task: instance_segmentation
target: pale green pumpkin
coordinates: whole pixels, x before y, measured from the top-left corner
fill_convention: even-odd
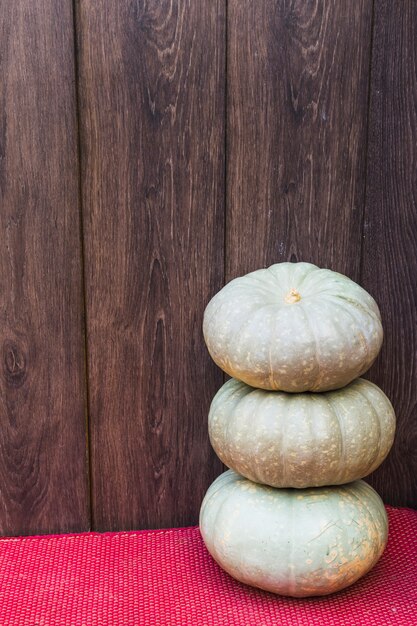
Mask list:
[[[359,378],[342,389],[318,394],[309,392],[296,394],[256,389],[232,378],[218,391],[211,404],[208,421],[210,439],[215,452],[226,465],[251,480],[277,487],[292,487],[299,488],[347,483],[364,477],[376,469],[386,457],[392,445],[395,431],[395,413],[389,400],[375,384]]]
[[[378,495],[364,480],[341,486],[300,490],[276,489],[251,482],[230,470],[218,477],[206,493],[200,513],[200,530],[208,550],[222,568],[239,581],[279,594],[299,597],[329,594],[347,587],[369,571],[379,559],[386,545],[388,525],[384,504]]]
[[[366,291],[346,276],[308,263],[280,263],[232,280],[212,298],[205,310],[203,332],[208,349],[215,362],[228,374],[258,388],[293,392],[324,391],[343,387],[366,371],[371,365],[380,350],[383,334],[378,306]]]

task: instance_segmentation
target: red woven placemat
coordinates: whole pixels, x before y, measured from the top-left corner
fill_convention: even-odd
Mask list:
[[[235,581],[220,569],[205,550],[198,528],[100,534],[96,533],[22,538],[7,538],[0,540],[0,626],[18,625],[73,626],[102,625],[221,626],[279,625],[284,626],[391,626],[412,626],[417,624],[417,511],[389,508],[390,536],[386,552],[373,571],[349,589],[332,596],[309,599],[289,599],[256,590]]]

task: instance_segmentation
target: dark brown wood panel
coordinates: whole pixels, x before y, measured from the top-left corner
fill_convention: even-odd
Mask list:
[[[364,227],[362,284],[374,295],[380,306],[385,332],[385,338],[381,354],[369,375],[387,394],[393,402],[398,418],[397,434],[393,450],[386,461],[370,480],[388,503],[417,508],[417,217],[417,180],[416,175],[417,143],[417,4],[411,1],[397,2],[376,0],[372,59],[368,165],[367,170],[367,196]]]
[[[222,285],[224,274],[224,167],[225,3],[221,0],[180,0],[111,2],[103,0],[80,0],[77,13],[82,131],[82,181],[84,217],[92,469],[92,494],[94,525],[97,530],[174,526],[196,523],[203,493],[222,468],[208,442],[207,424],[208,406],[223,377],[209,358],[202,341],[202,313],[209,299]]]
[[[85,381],[81,249],[79,211],[76,106],[72,6],[70,1],[49,0],[0,2],[0,220],[2,239],[0,250],[0,335],[1,357],[0,388],[0,533],[10,535],[87,530],[89,525],[87,458],[86,452]]]
[[[228,279],[273,263],[291,260],[312,262],[344,273],[355,279],[359,278],[361,233],[364,201],[366,135],[372,8],[371,0],[324,1],[284,0],[228,0],[228,89],[226,275]]]

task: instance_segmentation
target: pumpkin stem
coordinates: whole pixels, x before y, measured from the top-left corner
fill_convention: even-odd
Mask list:
[[[295,303],[301,300],[301,296],[299,292],[294,288],[291,288],[289,292],[286,295],[284,299],[286,303],[291,304]]]

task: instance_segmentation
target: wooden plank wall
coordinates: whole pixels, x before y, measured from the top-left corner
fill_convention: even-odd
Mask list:
[[[2,367],[0,371],[0,534],[165,527],[196,523],[203,493],[222,467],[207,442],[207,414],[210,401],[224,379],[205,351],[200,328],[206,302],[229,278],[275,262],[306,260],[341,271],[364,285],[378,299],[386,332],[382,354],[368,375],[392,398],[399,420],[394,451],[370,480],[388,503],[417,507],[416,405],[417,342],[416,329],[417,271],[415,150],[417,131],[417,5],[410,0],[395,4],[386,0],[258,0],[126,0],[64,0],[0,2],[0,191],[1,205],[0,298]]]
[[[224,218],[225,4],[221,0],[163,1],[154,2],[81,0],[77,16],[78,26],[82,163],[82,193],[84,224],[93,523],[97,530],[194,524],[205,489],[222,469],[208,443],[206,418],[210,400],[223,381],[221,372],[211,363],[203,347],[201,328],[204,305],[224,282]]]
[[[86,438],[86,398],[79,190],[72,5],[69,1],[52,0],[0,2],[0,221],[1,227],[0,266],[0,333],[2,366],[0,372],[0,534],[20,534],[83,530],[89,526],[89,511]]]
[[[417,508],[417,249],[417,179],[416,174],[417,152],[417,3],[410,1],[400,3],[387,0],[379,0],[375,3],[369,122],[369,144],[367,166],[367,188],[364,227],[361,282],[374,295],[380,306],[385,330],[385,339],[380,356],[370,373],[370,378],[382,388],[392,400],[398,417],[395,445],[383,466],[375,472],[370,481],[381,494],[385,501],[396,505]]]
[[[359,280],[362,218],[364,204],[367,114],[372,11],[372,4],[366,0],[343,2],[283,2],[229,0],[228,59],[228,152],[226,253],[227,261],[227,279],[279,261],[309,261],[347,274],[355,280]]]

